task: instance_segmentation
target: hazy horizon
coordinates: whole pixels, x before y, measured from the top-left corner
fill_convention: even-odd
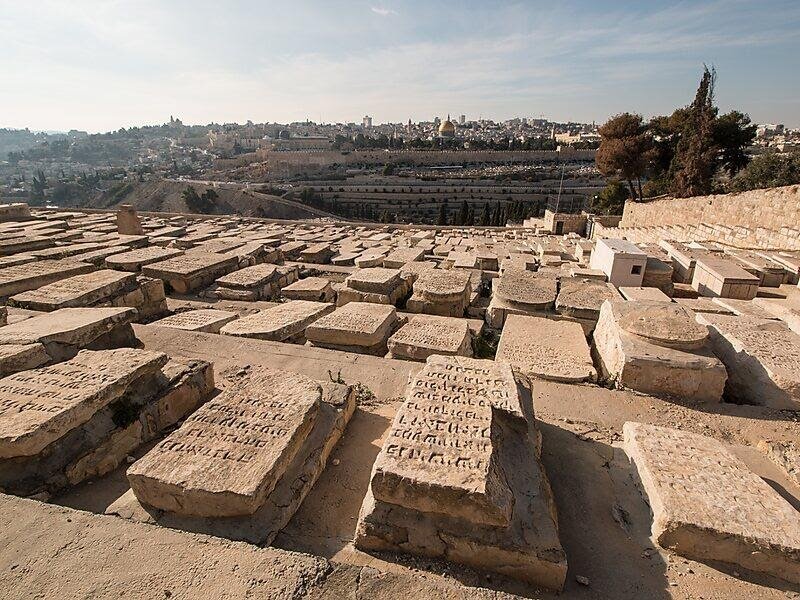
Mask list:
[[[717,102],[722,112],[735,108],[749,114],[754,121],[800,126],[800,3],[783,0],[715,0],[696,2],[593,2],[582,0],[568,3],[430,3],[415,1],[297,2],[290,5],[236,0],[228,3],[140,0],[58,2],[47,0],[24,3],[0,0],[0,46],[6,88],[0,96],[0,127],[51,131],[84,130],[92,133],[162,123],[172,115],[192,124],[235,122],[359,122],[366,113],[377,123],[431,120],[435,116],[466,114],[471,121],[482,117],[500,121],[515,117],[543,117],[555,121],[600,122],[621,111],[639,112],[646,117],[668,113],[691,102],[705,62],[718,71]]]

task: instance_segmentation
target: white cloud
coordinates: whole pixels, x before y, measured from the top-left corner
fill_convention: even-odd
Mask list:
[[[390,16],[399,14],[395,10],[384,7],[380,7],[372,6],[371,9],[372,12],[381,16],[384,17]]]

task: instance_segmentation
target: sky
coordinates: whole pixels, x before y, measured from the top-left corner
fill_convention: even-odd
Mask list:
[[[637,0],[524,1],[350,0],[251,0],[0,0],[0,127],[100,132],[138,125],[164,123],[172,115],[189,124],[217,122],[358,122],[368,113],[376,123],[427,120],[448,115],[501,120],[519,116],[598,123],[624,110],[650,116],[667,113],[691,101],[705,63],[717,67],[717,101],[722,111],[739,109],[756,121],[800,127],[800,2],[796,0],[701,0],[677,2]]]

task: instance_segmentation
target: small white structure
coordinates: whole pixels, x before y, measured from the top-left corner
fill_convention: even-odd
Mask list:
[[[590,268],[599,270],[606,274],[609,282],[618,287],[641,287],[647,260],[647,255],[634,244],[628,241],[620,239],[605,239],[601,238],[596,241],[595,247],[592,251],[590,261]]]

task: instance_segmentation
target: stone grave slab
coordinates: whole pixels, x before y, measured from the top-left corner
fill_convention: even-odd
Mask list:
[[[319,384],[299,374],[264,369],[249,381],[247,387],[233,392],[224,392],[199,409],[182,426],[129,468],[127,476],[135,495],[141,503],[175,513],[195,516],[226,517],[252,514],[260,508],[283,474],[312,428],[320,407],[321,389]]]
[[[554,320],[540,317],[517,315],[508,315],[500,339],[495,360],[507,362],[531,378],[574,383],[595,380],[597,376],[583,330],[580,324],[564,320]]]
[[[710,333],[710,342],[714,352],[726,366],[729,375],[725,390],[727,396],[742,402],[782,409],[797,409],[800,404],[800,336],[794,332],[782,321],[702,313],[697,315],[698,322],[707,326]]]
[[[30,236],[16,237],[0,240],[0,256],[7,256],[21,253],[25,253],[39,250],[51,247],[55,245],[55,240],[50,236],[32,235]]]
[[[47,312],[62,308],[77,307],[87,307],[131,291],[137,286],[136,274],[106,269],[66,278],[30,291],[12,296],[9,300],[10,305]]]
[[[72,357],[81,349],[103,349],[135,345],[136,339],[130,324],[136,316],[136,310],[129,308],[65,308],[26,319],[0,328],[0,345],[22,345],[39,343],[43,345],[49,356],[54,360],[64,360]]]
[[[8,344],[0,345],[0,378],[17,372],[32,369],[43,365],[51,360],[43,345],[38,343],[31,344]]]
[[[263,310],[253,315],[246,316],[227,324],[221,328],[220,333],[227,335],[255,338],[274,341],[305,341],[305,330],[311,323],[334,310],[333,304],[299,300],[294,300]]]
[[[800,514],[770,486],[715,439],[696,434],[659,426],[628,422],[623,427],[625,449],[636,468],[653,513],[652,533],[659,545],[694,560],[723,562],[740,566],[755,572],[764,573],[795,583],[800,583]]]
[[[426,269],[420,272],[413,285],[413,295],[407,302],[407,311],[414,313],[422,313],[443,316],[463,317],[464,313],[469,305],[471,290],[470,273],[460,270]]]
[[[674,310],[678,309],[691,312],[675,303],[661,303],[654,301],[626,301],[621,299],[604,301],[597,325],[593,333],[593,348],[602,377],[618,386],[665,398],[675,398],[691,402],[720,402],[727,377],[726,368],[711,351],[707,333],[687,322],[687,315]]]
[[[94,413],[119,397],[131,382],[146,374],[153,373],[164,365],[169,358],[162,353],[125,349],[100,352],[83,351],[70,361],[11,375],[0,380],[0,458],[35,455],[51,443],[76,427],[89,420]]]
[[[800,334],[800,302],[793,306],[788,305],[769,298],[757,298],[752,301],[755,306],[769,314],[770,318],[776,318],[786,323],[789,328],[795,333]]]
[[[411,247],[407,248],[399,248],[389,253],[383,260],[383,266],[392,269],[398,269],[407,263],[411,262],[415,262],[423,260],[425,253],[424,249],[415,247]]]
[[[108,508],[107,513],[135,520],[262,545],[269,545],[290,520],[324,469],[328,458],[345,429],[355,409],[355,395],[350,387],[330,382],[313,383],[310,388],[319,387],[320,395],[311,427],[278,478],[272,470],[275,485],[262,503],[252,514],[220,518],[215,516],[199,516],[160,509],[145,505],[137,499],[134,490],[130,490]],[[295,398],[294,394],[303,392],[309,380],[294,373],[271,371],[282,381],[286,379],[292,396],[282,396],[270,388],[262,395],[261,373],[256,373],[256,396],[251,390],[250,374],[237,388],[225,393],[260,399],[259,404],[244,403],[244,410],[233,419],[229,417],[221,424],[210,424],[208,417],[219,411],[210,410],[208,414],[197,412],[205,434],[220,432],[220,439],[206,435],[202,441],[207,445],[222,444],[227,448],[236,444],[237,437],[242,438],[244,426],[251,423],[253,431],[247,439],[266,441],[253,449],[259,453],[259,460],[283,448],[283,456],[292,452],[284,442],[286,436],[270,435],[272,425],[262,420],[260,414],[254,419],[249,418],[256,413],[265,413],[273,403],[284,403]],[[217,488],[229,483],[242,486],[246,481],[264,475],[263,460],[251,468],[240,463],[229,469],[224,464],[219,471],[222,475],[206,481]],[[291,411],[274,410],[279,426],[297,420],[297,412],[304,407],[289,404]],[[198,463],[201,469],[213,469],[225,460],[218,451],[213,459]],[[161,456],[169,456],[174,449],[154,449]],[[173,479],[177,474],[162,468],[158,471]],[[186,483],[196,482],[203,486],[199,474]],[[297,379],[301,382],[299,387],[293,384]]]
[[[540,460],[530,392],[516,378],[509,364],[465,358],[433,355],[410,383],[404,403],[398,411],[374,465],[368,494],[363,503],[356,532],[355,546],[363,550],[402,552],[440,558],[517,578],[546,588],[561,590],[566,574],[566,559],[559,541],[552,495]]]
[[[500,277],[493,282],[493,293],[485,317],[487,323],[490,327],[498,329],[502,328],[508,315],[512,314],[545,315],[552,313],[557,294],[557,279],[549,274],[518,269],[506,269]]]
[[[110,256],[105,259],[105,263],[108,268],[126,271],[135,272],[141,271],[142,267],[153,263],[157,263],[184,254],[182,250],[175,248],[163,248],[156,246],[149,246],[142,248],[136,249]]]
[[[170,361],[160,368],[134,378],[126,385],[116,383],[112,388],[115,398],[92,413],[90,417],[50,443],[37,454],[0,459],[0,487],[10,493],[21,495],[56,492],[90,478],[105,475],[124,462],[140,445],[157,437],[166,428],[173,426],[203,402],[214,389],[213,366],[205,361],[191,360],[186,362]],[[64,390],[67,398],[74,398],[80,382],[97,377],[93,369],[96,362],[113,361],[112,369],[119,370],[131,365],[128,353],[141,351],[140,350],[84,351],[75,359],[57,366],[73,365],[78,372]],[[50,399],[59,397],[56,391],[48,395]],[[77,358],[85,359],[81,364]]]
[[[154,322],[153,324],[164,327],[168,327],[190,331],[209,333],[219,333],[220,329],[226,324],[238,318],[239,314],[227,311],[212,309],[198,309],[175,314]]]
[[[38,288],[61,279],[90,272],[94,269],[92,265],[70,260],[46,260],[10,266],[0,269],[0,298],[6,298],[13,295]]]
[[[320,277],[306,277],[295,282],[281,289],[281,295],[286,298],[297,300],[308,300],[322,302],[330,302],[334,300],[335,293],[332,287],[330,280]]]
[[[691,283],[693,288],[701,295],[706,296],[732,298],[746,300],[751,300],[756,296],[760,282],[759,277],[751,274],[732,260],[716,256],[705,256],[697,259]]]
[[[309,263],[326,264],[329,262],[334,253],[329,243],[320,242],[318,243],[310,244],[300,251],[299,258],[301,261]]]
[[[471,335],[467,321],[461,319],[428,315],[415,315],[389,338],[387,345],[391,358],[424,361],[431,355],[472,356]]]
[[[163,261],[142,266],[142,272],[146,275],[163,280],[172,289],[178,294],[185,294],[209,285],[219,277],[238,268],[238,257],[229,255],[196,251],[192,251],[183,255],[174,257]]]
[[[382,355],[386,353],[386,343],[398,321],[396,311],[393,306],[360,302],[351,302],[322,317],[306,328],[306,337],[313,345],[347,351],[367,352]]]
[[[364,302],[380,304],[396,305],[409,295],[410,285],[406,279],[402,278],[399,270],[380,267],[370,267],[366,268],[359,268],[345,279],[345,285],[339,289],[337,297],[337,305],[342,306],[350,302]]]
[[[670,297],[665,294],[662,290],[655,287],[627,287],[623,286],[618,289],[623,298],[633,301],[640,300],[652,300],[666,302],[671,301]]]

